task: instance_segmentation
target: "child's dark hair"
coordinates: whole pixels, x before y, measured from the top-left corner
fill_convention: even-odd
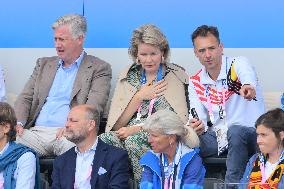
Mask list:
[[[7,132],[8,140],[9,141],[15,141],[16,139],[16,128],[17,121],[14,110],[13,109],[8,103],[4,102],[0,102],[0,125],[2,126],[8,124],[10,125],[10,129],[8,133]]]
[[[276,137],[280,139],[280,137],[279,133],[282,131],[284,131],[284,112],[282,109],[278,108],[271,110],[260,116],[257,120],[255,124],[256,129],[259,125],[262,125],[266,127],[271,129],[274,133]],[[282,141],[282,145],[284,146],[284,141]]]

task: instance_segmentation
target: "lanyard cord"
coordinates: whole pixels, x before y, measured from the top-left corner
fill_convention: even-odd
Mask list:
[[[155,98],[154,98],[150,100],[148,112],[148,118],[152,113],[153,109],[155,100],[157,99]],[[143,85],[147,83],[146,77],[146,73],[145,68],[141,74],[141,78],[140,81],[141,85]],[[163,80],[162,79],[163,75],[162,70],[162,64],[160,64],[159,69],[157,75],[157,81]],[[139,120],[141,116],[141,112],[142,104],[141,104],[138,109],[137,112],[137,117]]]
[[[179,164],[181,159],[182,153],[182,144],[180,143],[178,143],[175,156],[172,162],[174,165],[174,173],[169,175],[168,182],[168,189],[170,189],[170,184],[172,181],[171,188],[171,189],[175,189],[175,184],[177,173],[178,164]],[[164,189],[165,182],[165,178],[164,163],[166,166],[165,155],[161,153],[160,156],[161,175],[162,177],[162,189]],[[171,173],[172,173],[172,169],[171,168]],[[172,180],[171,182],[171,178],[172,176]],[[169,166],[168,164],[167,166]]]
[[[140,81],[141,85],[142,85],[146,84],[147,80],[146,77],[146,73],[145,68],[141,74],[141,78]],[[159,69],[157,75],[157,81],[163,80],[162,79],[162,75],[163,77],[162,70],[162,64],[160,64]]]
[[[162,189],[164,189],[165,179],[165,177],[164,166],[162,162],[162,155],[161,153],[160,158],[161,171],[162,181]],[[171,185],[172,189],[175,189],[175,183],[177,172],[177,170],[178,164],[174,164],[176,163],[173,161],[174,165],[174,171],[173,178],[172,187]],[[168,181],[168,189],[169,187],[170,181],[169,183]],[[170,175],[169,179],[171,177]]]
[[[262,183],[263,185],[266,181],[265,169],[265,165],[266,161],[263,153],[261,153],[259,157],[260,161],[260,166],[262,178]],[[282,152],[279,158],[277,165],[283,161],[284,159],[284,150],[282,150]]]
[[[222,79],[222,97],[221,101],[219,105],[219,113],[220,117],[222,114],[222,118],[220,119],[223,119],[223,115],[224,117],[226,113],[225,109],[226,101],[226,87],[227,81],[226,79]],[[206,85],[205,95],[207,100],[208,112],[209,114],[210,120],[213,124],[215,121],[215,120],[212,108],[212,103],[210,97],[210,91],[209,84]],[[228,67],[227,63],[228,61],[228,57],[226,57],[226,75],[228,70]],[[218,99],[218,91],[216,86],[216,96]]]

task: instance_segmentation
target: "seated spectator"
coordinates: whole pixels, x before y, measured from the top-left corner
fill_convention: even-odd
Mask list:
[[[75,14],[69,14],[61,17],[51,26],[54,31],[54,43],[58,56],[39,58],[35,67],[33,73],[15,103],[15,110],[18,122],[17,129],[17,142],[28,146],[34,149],[41,156],[60,155],[75,145],[62,137],[64,130],[64,125],[68,114],[71,108],[79,104],[89,104],[95,106],[101,113],[106,105],[110,89],[111,71],[110,65],[99,58],[89,55],[84,51],[83,46],[87,30],[87,24],[86,20],[83,16]]]
[[[225,178],[225,183],[238,183],[244,172],[248,160],[256,151],[256,134],[254,124],[256,119],[265,112],[264,102],[260,85],[255,70],[248,60],[244,57],[231,57],[223,54],[224,46],[220,39],[218,28],[213,26],[201,25],[192,34],[192,40],[195,55],[198,59],[203,68],[192,76],[189,83],[189,96],[191,108],[195,108],[198,117],[189,120],[189,124],[194,128],[199,135],[200,139],[200,153],[201,157],[213,157],[227,155],[226,166],[227,168]]]
[[[143,124],[147,117],[158,110],[163,109],[169,109],[177,113],[181,120],[186,124],[188,117],[185,90],[185,86],[188,82],[188,77],[183,68],[177,65],[169,63],[169,55],[170,51],[168,42],[166,38],[159,28],[150,24],[146,24],[134,30],[131,39],[131,45],[129,49],[129,54],[135,62],[127,68],[120,74],[111,103],[109,115],[105,133],[99,136],[103,141],[121,148],[127,149],[132,165],[136,182],[140,181],[142,169],[139,165],[139,159],[150,147],[147,141],[148,134],[141,130]]]
[[[0,64],[0,102],[2,102],[6,100],[6,93],[5,84],[5,80],[2,67]]]
[[[40,181],[39,162],[36,153],[31,149],[27,147],[20,144],[15,143],[16,133],[15,126],[16,128],[16,117],[13,109],[9,104],[4,102],[0,102],[0,189],[36,189],[40,187]]]
[[[284,171],[284,111],[279,108],[277,108],[266,113],[260,116],[257,120],[255,125],[256,129],[257,137],[257,142],[260,152],[251,157],[248,163],[243,177],[240,183],[247,184],[241,188],[250,189],[263,188],[276,189],[280,189],[284,188],[284,179],[283,175]]]
[[[129,170],[128,169],[128,157],[127,152],[123,150],[104,143],[96,136],[99,129],[100,117],[99,111],[90,105],[79,105],[71,109],[67,119],[65,137],[77,145],[56,158],[54,162],[54,166],[52,176],[53,183],[51,189],[69,189],[73,188],[78,189],[92,188],[99,189],[128,189]]]
[[[190,189],[192,188],[196,189],[203,188],[203,184],[205,175],[205,169],[202,163],[202,159],[198,155],[198,150],[193,148],[199,146],[199,140],[197,135],[194,130],[190,127],[185,126],[178,116],[174,112],[167,110],[159,110],[148,118],[143,127],[150,135],[148,140],[152,150],[144,154],[139,162],[143,167],[142,178],[140,186],[141,189],[176,188]]]

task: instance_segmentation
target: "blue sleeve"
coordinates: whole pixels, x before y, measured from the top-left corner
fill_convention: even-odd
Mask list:
[[[198,156],[195,156],[187,166],[185,169],[182,182],[182,189],[203,189],[204,180],[205,176],[205,169],[202,163],[202,159]]]
[[[249,182],[250,175],[253,167],[253,164],[257,157],[256,153],[255,155],[252,156],[247,164],[244,174],[241,180],[240,181],[241,184],[245,184]],[[244,185],[244,186],[239,187],[239,189],[244,189],[248,187]]]
[[[153,187],[153,172],[149,167],[145,166],[143,166],[142,176],[140,184],[140,189],[152,189]]]

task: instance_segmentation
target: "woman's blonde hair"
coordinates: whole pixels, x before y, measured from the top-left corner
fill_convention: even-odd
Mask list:
[[[172,134],[177,136],[177,140],[183,143],[187,146],[191,148],[198,147],[199,145],[199,139],[195,131],[189,126],[185,126],[184,124],[178,116],[177,114],[171,111],[166,109],[167,110],[159,110],[153,114],[146,120],[144,124],[143,129],[149,132],[152,131],[156,131],[162,134],[168,135],[172,135]]]
[[[129,55],[130,55],[134,62],[136,61],[138,52],[138,45],[142,43],[144,43],[152,45],[158,47],[163,54],[164,59],[164,63],[170,62],[169,61],[170,50],[169,46],[168,41],[165,36],[158,27],[152,24],[146,24],[141,26],[133,31],[130,43],[130,46],[128,50]]]

